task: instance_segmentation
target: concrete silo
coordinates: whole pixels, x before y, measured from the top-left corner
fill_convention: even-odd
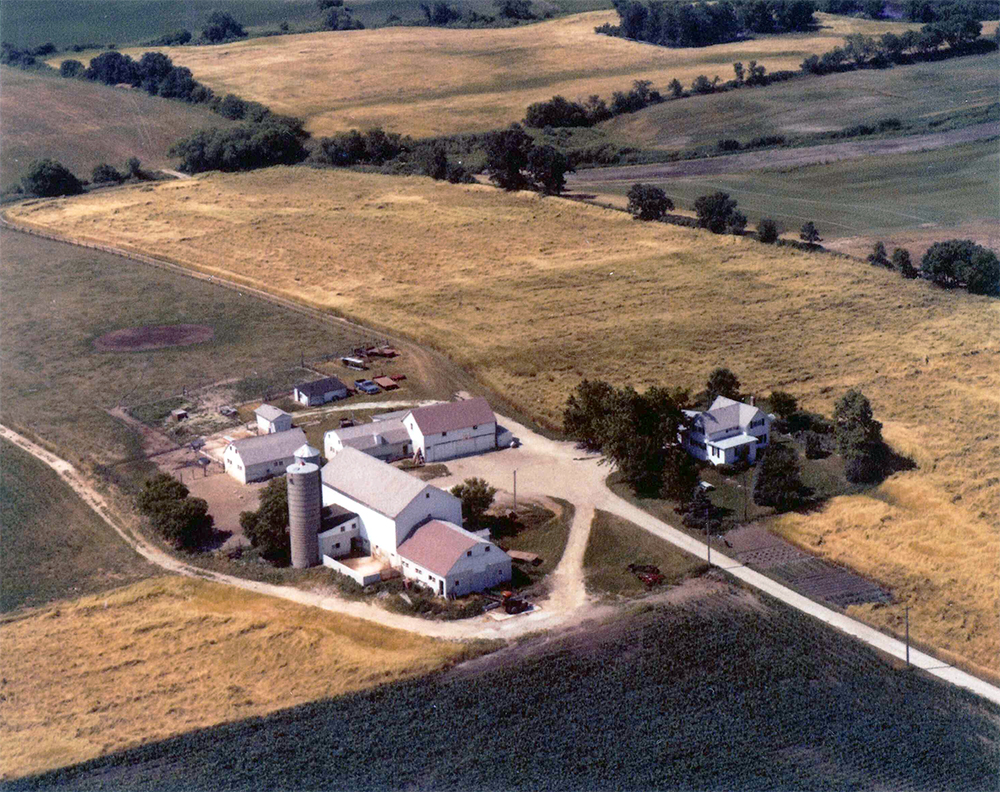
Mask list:
[[[286,469],[289,515],[289,529],[292,567],[305,568],[317,565],[319,561],[318,532],[321,520],[321,481],[319,465],[298,460]]]

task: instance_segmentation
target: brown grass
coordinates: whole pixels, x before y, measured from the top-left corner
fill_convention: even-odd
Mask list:
[[[859,20],[819,14],[821,29],[809,34],[763,37],[750,41],[703,48],[671,49],[595,34],[594,26],[619,19],[613,10],[575,15],[535,25],[503,29],[463,30],[406,27],[261,38],[223,46],[162,48],[176,63],[189,67],[196,77],[218,93],[230,92],[263,102],[274,110],[307,118],[307,129],[316,134],[380,125],[392,131],[422,136],[491,129],[523,118],[527,105],[559,93],[572,100],[628,88],[634,79],[648,79],[662,89],[675,77],[688,87],[698,74],[731,79],[733,61],[757,59],[771,71],[797,68],[806,55],[828,51],[853,32],[876,34],[919,27],[907,24]],[[124,50],[136,58],[144,49]]]
[[[344,172],[274,169],[241,176],[219,174],[138,190],[21,205],[10,211],[16,219],[148,251],[407,333],[444,351],[538,420],[558,426],[566,395],[585,375],[643,387],[658,383],[699,389],[711,369],[724,364],[739,374],[748,390],[762,394],[779,387],[799,395],[805,407],[830,414],[835,400],[851,386],[864,389],[895,448],[916,458],[920,470],[898,475],[869,497],[835,500],[825,512],[805,520],[810,526],[841,525],[843,540],[826,539],[829,554],[874,577],[928,592],[928,607],[939,615],[956,606],[968,615],[964,627],[929,618],[915,622],[915,636],[983,665],[997,665],[996,576],[1000,444],[995,430],[1000,390],[997,301],[941,290],[845,259],[776,249],[747,240],[657,224],[638,224],[619,212],[525,193],[505,194],[484,186],[451,186],[416,177],[394,178]],[[887,543],[882,515],[888,499],[907,528]],[[899,573],[884,573],[890,560]]]
[[[3,691],[0,739],[3,743],[2,777],[9,779],[83,761],[104,754],[224,722],[238,720],[431,672],[462,657],[465,646],[429,639],[279,600],[201,581],[171,577],[157,578],[115,591],[41,609],[0,626],[3,648]]]

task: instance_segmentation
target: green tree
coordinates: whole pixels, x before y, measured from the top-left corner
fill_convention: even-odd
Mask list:
[[[531,139],[518,124],[513,124],[508,129],[486,134],[485,144],[485,169],[491,181],[503,189],[508,190],[525,189],[530,183],[524,172],[527,168],[533,144]]]
[[[140,512],[147,516],[154,514],[171,502],[187,498],[190,490],[181,482],[171,475],[164,473],[159,473],[145,481],[136,498],[136,505]]]
[[[712,402],[719,396],[739,401],[741,397],[740,389],[741,383],[735,374],[727,368],[721,367],[712,371],[708,378],[706,385],[706,390]]]
[[[835,435],[839,451],[845,461],[845,474],[851,482],[868,482],[880,480],[885,474],[885,446],[881,433],[882,424],[874,419],[870,403],[860,390],[852,389],[836,403],[834,415]]]
[[[946,288],[965,286],[970,293],[1000,296],[1000,262],[995,253],[969,240],[954,239],[933,244],[924,255],[921,262],[921,270],[929,276],[932,281]]]
[[[240,514],[240,523],[245,535],[252,545],[259,550],[262,556],[278,563],[288,564],[290,556],[290,543],[288,529],[288,506],[286,477],[282,476],[271,480],[260,492],[259,505],[257,511],[245,511]]]
[[[683,86],[678,79],[674,78],[668,85],[668,89],[674,98],[682,98],[684,91]]]
[[[91,177],[91,182],[95,184],[108,183],[120,183],[126,178],[113,167],[105,163],[102,163],[94,168]]]
[[[919,274],[917,269],[913,266],[909,252],[905,249],[901,248],[895,248],[892,254],[891,261],[892,268],[901,273],[905,279],[915,279]]]
[[[763,243],[772,244],[778,240],[779,236],[779,229],[777,224],[773,219],[764,217],[758,222],[757,229],[758,240]]]
[[[717,511],[706,491],[696,484],[691,491],[682,520],[683,524],[692,529],[706,532],[710,534],[718,533],[722,525],[721,521],[716,517]]]
[[[190,498],[188,488],[168,474],[162,473],[147,480],[137,496],[136,503],[139,511],[147,517],[154,530],[165,539],[178,547],[190,549],[197,547],[211,531],[213,519],[208,513],[208,503],[202,498]]]
[[[462,501],[462,514],[471,526],[478,526],[481,522],[483,517],[492,505],[498,489],[489,485],[483,478],[474,477],[466,479],[461,483],[453,486],[450,492]]]
[[[797,400],[793,395],[781,390],[776,390],[771,393],[768,399],[771,409],[775,414],[784,419],[787,420],[796,414],[798,410],[798,405]]]
[[[239,22],[228,13],[221,11],[213,11],[209,16],[201,36],[210,43],[217,43],[229,40],[247,37],[247,33]]]
[[[694,207],[698,217],[699,227],[706,228],[714,233],[721,234],[728,230],[733,231],[741,231],[746,223],[746,217],[736,210],[737,201],[731,198],[728,193],[720,191],[708,195],[699,197],[695,202]]]
[[[892,268],[892,264],[888,257],[884,244],[880,241],[875,243],[872,251],[867,258],[869,265],[890,269]]]
[[[645,221],[659,220],[669,211],[674,208],[674,204],[661,188],[650,185],[638,183],[632,185],[627,195],[628,201],[628,211],[637,219]]]
[[[83,185],[67,168],[57,161],[50,159],[34,160],[29,166],[27,173],[21,178],[21,185],[24,192],[33,195],[44,197],[79,194],[83,192]]]
[[[823,240],[822,239],[817,229],[812,221],[808,221],[800,228],[800,239],[811,246],[816,245]]]
[[[550,145],[532,148],[528,156],[527,170],[538,189],[546,195],[557,195],[565,189],[565,174],[574,170],[566,156]]]
[[[715,92],[715,83],[704,75],[699,75],[694,80],[692,84],[692,92],[699,94],[707,94]]]
[[[592,451],[600,450],[602,439],[602,422],[610,407],[615,389],[605,381],[584,379],[569,397],[563,415],[563,427],[566,434]]]
[[[699,477],[697,461],[679,445],[675,443],[663,450],[663,462],[661,476],[661,496],[684,504],[688,502],[695,491],[702,489],[698,487]]]
[[[745,79],[745,69],[742,62],[734,62],[733,67],[735,76],[735,80],[738,86],[742,86]]]
[[[756,505],[773,507],[779,511],[784,511],[795,506],[800,502],[803,488],[797,455],[793,449],[786,445],[774,442],[764,453],[758,468],[753,495]]]
[[[421,155],[421,168],[424,174],[429,176],[436,180],[442,180],[447,178],[449,165],[446,153],[443,147],[439,145],[433,145],[424,149]]]
[[[141,163],[138,157],[130,157],[126,163],[127,178],[142,178]]]
[[[494,5],[497,9],[500,16],[508,19],[525,20],[529,20],[537,18],[532,12],[530,0],[494,0]]]
[[[87,68],[78,60],[63,60],[60,65],[60,75],[64,78],[73,78],[84,77]]]

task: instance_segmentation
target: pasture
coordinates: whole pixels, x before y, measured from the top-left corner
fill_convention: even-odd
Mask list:
[[[0,440],[0,597],[0,612],[41,605],[52,600],[81,595],[124,585],[149,575],[154,569],[121,540],[119,536],[47,466],[13,444]]]
[[[216,789],[223,779],[226,789],[353,789],[518,790],[561,789],[840,790],[848,788],[994,790],[999,736],[998,709],[965,692],[886,663],[855,641],[785,608],[718,584],[680,606],[648,606],[604,624],[589,623],[567,635],[531,639],[439,674],[327,699],[321,687],[330,677],[320,652],[304,652],[287,661],[317,668],[311,703],[125,750],[58,772],[13,782],[10,789]],[[266,695],[241,656],[229,666],[238,692],[223,686],[213,695],[241,700]],[[269,660],[263,655],[265,678],[284,686],[286,669]],[[246,623],[235,618],[222,628],[228,636]],[[243,637],[247,643],[268,633],[269,627]]]
[[[670,101],[604,122],[601,127],[615,143],[647,149],[672,150],[714,144],[720,139],[736,139],[745,144],[755,137],[780,135],[792,140],[894,117],[919,128],[957,113],[997,104],[997,75],[1000,71],[1000,52],[893,68],[806,77],[769,86],[687,98],[681,101]],[[732,69],[723,79],[732,79]]]
[[[81,762],[94,757],[232,721],[266,715],[284,708],[380,686],[393,681],[421,676],[474,654],[474,646],[428,639],[367,622],[212,583],[174,577],[158,577],[125,588],[52,606],[0,624],[0,638],[4,647],[3,717],[0,727],[4,748],[2,776],[5,780]]]
[[[946,291],[841,257],[776,248],[745,239],[665,225],[637,223],[621,212],[527,193],[507,194],[481,185],[453,186],[423,178],[278,168],[242,175],[212,174],[189,180],[45,202],[23,203],[7,212],[13,219],[160,255],[201,271],[220,274],[409,335],[442,351],[523,412],[550,426],[559,426],[565,398],[584,376],[642,388],[655,384],[700,389],[712,368],[725,365],[740,375],[745,391],[762,395],[777,388],[796,394],[804,408],[829,415],[842,393],[859,386],[869,398],[888,441],[919,465],[856,500],[836,499],[813,520],[845,510],[841,540],[824,546],[835,562],[850,555],[856,570],[877,580],[889,577],[900,586],[924,586],[934,616],[913,627],[916,638],[995,670],[1000,649],[996,627],[1000,597],[995,571],[1000,503],[996,466],[1000,442],[989,430],[1000,406],[1000,346],[996,334],[1000,304],[988,298]],[[886,498],[908,530],[887,554],[880,503]],[[958,610],[967,616],[955,625],[944,614]]]
[[[190,67],[196,78],[220,94],[230,92],[262,102],[275,111],[305,117],[307,130],[319,136],[342,130],[377,126],[416,137],[488,130],[522,119],[528,105],[560,93],[569,99],[584,99],[595,92],[609,98],[614,90],[627,90],[635,79],[647,79],[662,90],[675,77],[688,87],[697,75],[732,77],[732,62],[756,60],[771,70],[797,69],[805,56],[830,50],[852,32],[875,34],[919,27],[905,23],[877,22],[819,14],[819,30],[801,35],[766,36],[747,41],[702,48],[672,49],[596,34],[593,27],[619,19],[614,11],[597,11],[515,28],[470,30],[404,27],[262,38],[223,46],[161,48],[176,64]],[[127,52],[137,58],[143,48]]]
[[[113,87],[85,81],[64,79],[55,74],[25,71],[0,66],[0,134],[3,144],[0,154],[0,189],[5,190],[17,184],[33,159],[52,158],[63,163],[81,179],[89,179],[93,168],[100,163],[108,163],[122,171],[127,158],[138,157],[146,170],[172,167],[176,162],[165,153],[177,140],[202,128],[228,125],[232,123],[205,108],[151,96],[141,91]]]

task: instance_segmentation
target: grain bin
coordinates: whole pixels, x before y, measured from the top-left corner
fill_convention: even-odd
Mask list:
[[[317,464],[298,461],[286,468],[289,515],[289,525],[291,560],[293,568],[305,568],[317,565],[319,561],[318,534],[321,518],[321,485],[320,470]]]
[[[321,452],[317,449],[308,444],[304,444],[297,449],[293,453],[296,462],[301,462],[319,465]]]

